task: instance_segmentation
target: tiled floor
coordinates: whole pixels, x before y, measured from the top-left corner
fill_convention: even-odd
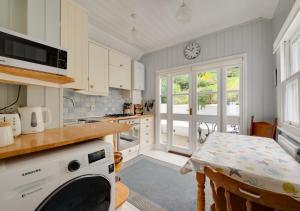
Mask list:
[[[182,166],[187,162],[188,158],[186,157],[174,154],[161,151],[157,150],[152,150],[150,151],[145,153],[145,155],[153,158],[156,159],[176,165],[181,166]],[[122,207],[117,210],[118,211],[139,211],[139,209],[138,209],[128,202],[125,202]]]
[[[119,208],[115,211],[139,211],[139,209],[138,209],[134,206],[128,202],[126,202],[122,205],[123,206]]]
[[[182,166],[187,162],[189,158],[182,156],[171,153],[169,153],[157,150],[152,150],[146,153],[145,154],[145,155],[153,158],[156,159],[173,164],[178,166]]]

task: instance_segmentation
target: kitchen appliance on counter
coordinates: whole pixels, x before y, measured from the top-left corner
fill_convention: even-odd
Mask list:
[[[126,102],[123,104],[123,114],[131,114],[132,112],[132,103]]]
[[[44,107],[19,107],[18,110],[21,120],[21,130],[22,134],[25,134],[36,133],[44,131],[45,127],[45,125],[51,123],[51,113],[49,109]],[[43,115],[45,112],[47,121],[44,121]]]
[[[11,125],[13,132],[13,134],[15,137],[21,134],[21,123],[20,119],[19,114],[15,113],[11,114],[0,114],[0,122],[9,122]]]
[[[115,184],[114,157],[112,145],[101,140],[93,140],[94,141],[64,147],[16,158],[0,161],[0,211],[13,211],[18,210],[31,211],[76,210],[98,210],[115,211]]]
[[[10,145],[14,143],[14,139],[13,132],[11,125],[9,122],[0,122],[0,147],[6,146]]]
[[[5,29],[0,27],[0,64],[3,65],[15,67],[32,70],[51,73],[53,74],[66,75],[68,74],[67,65],[68,58],[68,54],[67,50],[54,46],[50,45],[45,42],[36,40],[28,36],[12,31]]]
[[[137,115],[143,115],[143,105],[141,104],[134,104],[134,114]]]

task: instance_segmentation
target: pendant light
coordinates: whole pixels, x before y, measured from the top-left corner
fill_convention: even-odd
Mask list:
[[[130,16],[132,19],[133,26],[132,27],[130,31],[129,42],[133,44],[136,43],[137,39],[137,31],[135,25],[136,14],[135,13],[131,13],[133,14],[130,14]]]
[[[176,16],[177,21],[181,23],[186,23],[190,21],[191,21],[192,15],[192,11],[184,1],[184,0],[183,1],[181,5],[177,11]]]

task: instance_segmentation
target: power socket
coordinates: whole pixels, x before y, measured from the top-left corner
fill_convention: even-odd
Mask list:
[[[90,110],[94,112],[96,108],[95,109],[95,105],[91,105],[90,108]]]

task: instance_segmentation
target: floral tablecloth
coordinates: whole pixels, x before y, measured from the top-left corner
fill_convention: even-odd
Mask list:
[[[189,160],[181,169],[182,174],[192,171],[203,172],[203,167],[207,165],[232,177],[238,180],[260,188],[293,196],[300,199],[300,164],[295,160],[280,147],[277,142],[271,139],[251,136],[238,135],[225,133],[214,133],[209,136],[206,141],[197,152],[195,152]]]

